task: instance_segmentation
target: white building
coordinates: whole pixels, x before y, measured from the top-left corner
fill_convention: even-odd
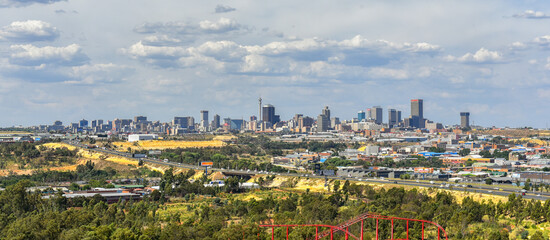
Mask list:
[[[158,135],[154,134],[132,134],[128,135],[128,140],[129,142],[133,142],[145,140],[151,140],[158,139]]]

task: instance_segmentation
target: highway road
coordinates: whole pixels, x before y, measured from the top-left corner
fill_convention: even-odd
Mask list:
[[[413,186],[422,187],[431,187],[450,190],[471,192],[495,195],[503,196],[507,196],[510,194],[523,195],[519,190],[515,190],[498,187],[498,185],[488,186],[483,186],[463,187],[464,184],[451,184],[450,182],[438,181],[434,181],[434,184],[418,181],[399,180],[391,179],[369,178],[362,178],[335,176],[317,176],[313,174],[291,173],[279,173],[249,170],[228,169],[218,168],[209,168],[209,170],[233,174],[253,175],[257,174],[276,175],[292,177],[303,177],[323,179],[332,179],[379,183],[384,184],[392,184]],[[66,143],[73,146],[107,154],[110,154],[140,160],[151,163],[188,169],[203,170],[206,168],[199,166],[165,161],[153,158],[133,158],[131,154],[108,149],[96,148],[88,148],[87,146],[74,141],[63,141]],[[545,200],[550,199],[550,193],[540,193],[526,192],[523,198],[528,199]]]

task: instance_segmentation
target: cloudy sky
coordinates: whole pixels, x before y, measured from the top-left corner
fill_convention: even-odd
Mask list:
[[[151,120],[170,121],[173,116],[198,116],[201,109],[210,110],[210,116],[218,114],[224,117],[239,118],[257,114],[257,99],[260,95],[266,103],[274,104],[282,119],[290,119],[296,112],[316,117],[325,105],[331,107],[332,115],[345,119],[353,118],[358,111],[376,105],[382,106],[386,115],[388,108],[398,108],[407,117],[410,113],[410,98],[424,98],[424,115],[431,120],[448,124],[459,123],[459,111],[470,111],[472,121],[483,126],[517,127],[521,126],[546,127],[550,121],[550,6],[546,0],[377,1],[321,0],[316,1],[262,0],[214,1],[146,0],[0,0],[0,126],[50,124],[55,120],[61,120],[66,124],[82,119],[131,118],[136,115],[146,115]]]

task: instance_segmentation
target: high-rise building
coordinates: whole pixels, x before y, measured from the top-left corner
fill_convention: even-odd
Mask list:
[[[202,110],[200,111],[201,115],[200,127],[204,129],[204,130],[208,129],[209,123],[208,114],[208,110]]]
[[[470,127],[469,120],[470,113],[468,112],[462,112],[460,113],[461,119],[461,128],[466,128]]]
[[[366,114],[365,119],[368,120],[372,120],[373,118],[371,110],[371,108],[369,108],[366,110]]]
[[[383,109],[379,106],[375,106],[371,108],[370,109],[371,113],[371,117],[377,125],[378,124],[382,124],[383,120]]]
[[[147,122],[147,117],[145,116],[135,116],[134,119],[134,123],[137,124],[144,122]]]
[[[412,99],[411,102],[411,127],[422,128],[424,128],[425,122],[423,115],[423,100],[421,99]]]
[[[299,122],[302,117],[303,119],[303,114],[295,114],[294,118],[293,119],[294,122],[298,123]]]
[[[402,121],[401,111],[397,111],[397,122],[399,123],[403,122]]]
[[[233,130],[242,130],[245,125],[245,121],[242,119],[230,119],[230,129]]]
[[[336,126],[337,125],[341,123],[339,118],[338,117],[334,117],[330,119],[331,123],[331,125],[334,129]]]
[[[322,109],[322,114],[325,115],[329,120],[331,117],[330,110],[328,106],[325,106],[323,110]]]
[[[194,118],[192,117],[174,117],[172,124],[181,128],[185,128],[192,129],[194,128]]]
[[[262,111],[262,121],[271,123],[272,124],[276,123],[275,120],[275,108],[274,106],[270,104],[267,104],[263,106]]]
[[[84,119],[83,119],[79,121],[79,127],[83,128],[88,127],[88,121]]]
[[[61,123],[63,122],[58,120],[54,122],[54,126],[62,126],[63,124]]]
[[[213,130],[220,128],[220,116],[216,114],[216,115],[213,116],[212,127]]]
[[[394,109],[388,109],[388,124],[391,128],[392,127],[398,124],[397,111]]]
[[[358,114],[358,121],[360,122],[366,119],[366,113],[363,111],[359,111]]]
[[[318,116],[317,121],[317,132],[324,132],[328,131],[329,127],[329,120],[326,115],[322,114]]]

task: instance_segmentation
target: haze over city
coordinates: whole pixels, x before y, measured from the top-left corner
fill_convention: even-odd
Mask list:
[[[402,110],[404,118],[410,115],[409,100],[416,98],[424,99],[425,117],[444,124],[459,124],[459,112],[472,112],[472,121],[481,126],[546,127],[550,113],[546,111],[550,93],[549,77],[550,6],[544,1],[318,1],[314,3],[289,1],[56,1],[38,1],[2,0],[0,4],[0,87],[0,126],[51,124],[55,119],[73,123],[81,119],[113,119],[145,115],[152,120],[170,121],[175,116],[198,116],[199,110],[206,109],[223,117],[246,118],[257,113],[257,99],[260,95],[266,102],[275,105],[282,119],[290,119],[297,113],[315,117],[324,106],[330,106],[333,115],[343,120],[356,117],[358,111],[377,106]]]

